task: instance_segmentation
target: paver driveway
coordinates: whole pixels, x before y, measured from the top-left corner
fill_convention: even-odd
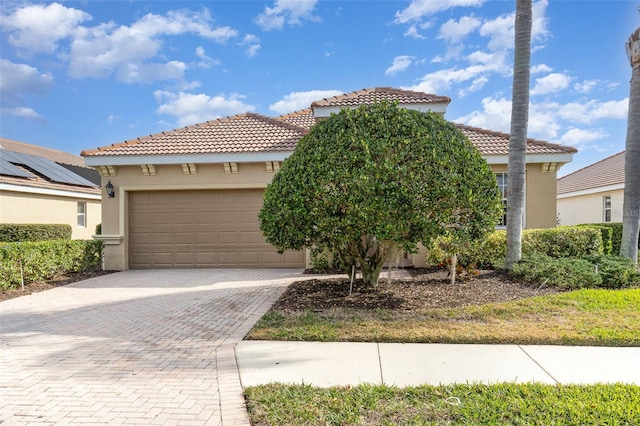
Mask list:
[[[234,347],[294,279],[300,278],[301,270],[197,269],[190,270],[125,271],[91,279],[66,286],[0,303],[1,338],[0,357],[0,423],[9,424],[170,424],[189,425],[248,424],[234,351]]]

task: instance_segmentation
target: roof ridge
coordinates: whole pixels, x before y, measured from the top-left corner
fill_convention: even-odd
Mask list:
[[[605,158],[590,164],[579,169],[566,175],[559,178],[558,177],[558,181],[559,181],[574,175],[587,169],[590,169],[596,166],[621,154],[625,153],[626,150],[623,150],[623,151],[613,154]]]
[[[284,128],[297,131],[303,134],[308,133],[308,129],[288,122],[283,121],[273,117],[271,117],[256,113],[246,113],[246,116],[254,117],[264,122],[271,124],[277,125]]]
[[[365,95],[371,93],[385,93],[397,95],[403,95],[413,97],[431,97],[436,98],[433,100],[440,100],[448,103],[452,100],[449,97],[440,95],[423,92],[414,91],[405,89],[389,87],[390,86],[382,86],[376,87],[366,88],[318,100],[311,103],[312,108],[320,106],[319,104],[323,102],[337,101],[356,98],[362,95]]]

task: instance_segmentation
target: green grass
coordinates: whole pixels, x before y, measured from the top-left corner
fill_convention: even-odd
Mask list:
[[[640,387],[629,385],[591,385],[587,386],[567,385],[521,384],[425,386],[402,388],[366,385],[324,389],[303,385],[272,384],[247,388],[245,392],[249,414],[253,425],[412,425],[467,424],[554,425],[640,425]]]
[[[360,341],[383,342],[542,344],[563,345],[632,346],[640,346],[640,288],[620,290],[587,289],[508,302],[448,309],[434,309],[418,313],[381,310],[333,309],[320,312],[309,311],[299,312],[272,310],[260,320],[249,334],[246,339],[310,341]]]

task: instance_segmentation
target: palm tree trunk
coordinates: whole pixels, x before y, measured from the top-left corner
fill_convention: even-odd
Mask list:
[[[516,5],[515,36],[511,126],[509,145],[507,193],[507,252],[505,266],[509,269],[521,259],[521,243],[525,195],[524,189],[525,179],[527,130],[529,109],[530,63],[532,16],[532,0],[517,0]]]
[[[638,243],[640,228],[640,26],[630,37],[626,45],[627,52],[632,69],[632,75],[630,85],[630,91],[628,117],[625,156],[625,183],[623,207],[623,229],[620,255],[631,259],[634,263],[638,264]]]

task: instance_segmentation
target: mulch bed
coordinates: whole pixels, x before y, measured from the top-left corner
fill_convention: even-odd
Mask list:
[[[311,309],[318,311],[333,308],[374,309],[378,308],[408,311],[419,311],[436,308],[447,308],[510,301],[545,294],[557,293],[558,290],[551,288],[537,288],[509,277],[506,271],[486,270],[476,271],[471,275],[460,276],[452,286],[446,269],[408,269],[410,277],[389,280],[383,277],[376,288],[365,287],[361,280],[355,280],[353,288],[353,292],[349,295],[350,283],[349,278],[312,279],[293,283],[275,304],[274,309],[297,311]]]

